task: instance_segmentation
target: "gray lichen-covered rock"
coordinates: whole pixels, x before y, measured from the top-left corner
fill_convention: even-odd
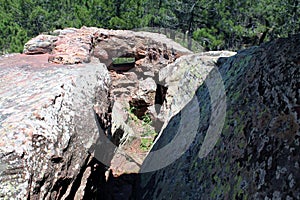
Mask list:
[[[40,35],[36,37],[27,42],[24,47],[24,53],[27,54],[41,54],[53,52],[52,51],[54,47],[53,45],[58,39],[58,37],[50,35]]]
[[[99,132],[94,113],[93,106],[99,104],[104,112],[107,106],[97,100],[107,99],[107,92],[110,79],[106,66],[102,64],[95,58],[89,64],[71,65],[49,65],[47,55],[36,55],[28,56],[19,54],[0,58],[0,132],[1,136],[0,149],[0,199],[73,199],[76,192],[76,198],[82,197],[84,193],[84,185],[89,174],[87,166],[92,158],[88,150],[97,140]]]
[[[166,126],[171,118],[179,112],[193,97],[198,87],[203,84],[206,78],[210,71],[214,68],[215,64],[219,58],[223,59],[224,58],[235,55],[235,52],[225,51],[211,51],[209,52],[205,52],[194,54],[182,56],[173,63],[163,68],[159,72],[159,81],[163,83],[166,88],[168,88],[166,95],[166,101],[163,105],[161,109],[160,117],[164,124]]]
[[[157,171],[142,174],[137,187],[138,199],[265,199],[300,199],[300,132],[299,128],[300,120],[300,34],[286,39],[281,39],[241,51],[235,56],[218,60],[215,67],[221,73],[226,93],[226,116],[224,125],[220,134],[207,134],[210,124],[212,111],[217,108],[212,107],[208,87],[204,84],[199,87],[195,96],[200,113],[198,123],[194,125],[193,112],[195,104],[189,103],[176,115],[170,121],[154,146],[152,152],[162,148],[175,138],[175,134],[181,126],[182,113],[191,113],[191,120],[185,120],[185,127],[194,127],[196,131],[195,137],[188,149],[181,157],[168,166]],[[216,141],[216,145],[208,153],[202,147],[209,146]],[[155,160],[149,155],[144,164],[144,168]],[[171,154],[161,156],[162,162],[175,155]],[[211,78],[211,72],[206,78]]]

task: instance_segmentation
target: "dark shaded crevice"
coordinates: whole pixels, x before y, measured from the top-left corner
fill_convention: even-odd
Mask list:
[[[91,169],[91,173],[88,178],[83,199],[90,200],[134,200],[134,191],[136,179],[136,174],[129,174],[123,175],[119,177],[114,177],[111,171],[109,171],[109,174],[105,174],[108,172],[108,167],[99,161],[95,158],[92,158],[88,165],[84,166],[80,172],[81,176],[79,177],[72,193],[75,195],[76,191],[79,187],[82,180],[82,176],[86,169],[89,168]],[[111,141],[117,146],[118,146],[123,135],[124,131],[120,129],[116,131],[110,141]],[[106,150],[105,144],[100,141],[99,146],[94,149]],[[100,120],[101,122],[101,118],[98,117],[95,119]],[[68,199],[74,199],[74,195],[73,196]],[[112,159],[112,154],[108,159]]]
[[[146,113],[147,113],[148,109],[149,106],[151,106],[142,99],[131,99],[133,100],[129,102],[130,108],[133,108],[132,111],[134,114],[135,115],[136,115],[138,119],[142,120]]]
[[[112,138],[112,142],[117,146],[119,146],[122,138],[123,138],[124,132],[125,131],[119,128],[114,132],[114,134]]]
[[[127,72],[135,67],[135,66],[134,62],[133,64],[128,63],[130,64],[127,63],[125,64],[115,64],[108,67],[109,70],[112,70],[118,72],[116,73],[120,73]]]
[[[158,84],[157,85],[155,96],[155,105],[163,105],[163,104],[166,100],[166,96],[168,88],[162,85]],[[159,113],[161,108],[161,106],[155,106],[156,112]]]
[[[95,118],[98,129],[99,136],[95,144],[90,148],[89,152],[93,152],[94,156],[95,157],[99,160],[100,160],[107,164],[110,163],[110,162],[113,157],[114,152],[116,148],[116,146],[112,144],[111,123],[111,105],[110,103],[108,110],[109,113],[101,114],[103,113],[98,114],[94,111]]]
[[[95,119],[99,127],[99,138],[96,145],[93,147],[96,157],[92,158],[90,162],[86,165],[82,167],[80,174],[72,192],[73,196],[68,199],[74,199],[76,192],[80,186],[83,176],[84,172],[89,168],[91,173],[87,179],[83,199],[90,200],[127,200],[133,200],[132,196],[135,180],[136,180],[134,175],[128,174],[126,176],[114,177],[111,171],[107,174],[109,167],[99,161],[103,159],[106,163],[110,163],[111,159],[113,158],[113,154],[105,154],[108,152],[114,152],[115,149],[107,149],[111,147],[107,142],[113,142],[116,148],[119,146],[124,133],[124,130],[118,129],[112,137],[111,132],[111,112],[112,108],[110,104],[109,109],[108,108],[109,113],[99,114],[95,113]],[[98,156],[104,156],[101,158]]]
[[[166,96],[168,89],[168,87],[166,87],[160,84],[157,84],[155,96],[155,100],[154,104],[157,115],[159,115],[160,112],[163,104],[166,102]],[[153,127],[154,127],[156,132],[158,133],[160,132],[162,127],[164,123],[165,122],[159,119],[160,118],[155,118],[153,121]],[[154,141],[156,138],[155,136]]]
[[[102,131],[103,129],[104,134],[108,137],[112,136],[111,135],[111,118],[112,108],[110,107],[107,112],[108,113],[103,113],[99,114],[95,113],[95,116],[96,120],[100,127],[99,127]]]
[[[109,176],[105,186],[104,187],[105,190],[103,196],[105,198],[98,198],[101,200],[136,200],[136,183],[139,176],[138,174],[124,174],[118,177],[114,177],[110,172],[110,176]]]
[[[31,195],[29,191],[28,200],[30,196],[31,199],[32,198],[38,195],[39,195],[39,194],[41,190],[41,186],[42,188],[45,184],[49,176],[49,174],[46,174],[40,181],[36,181],[37,184],[36,185],[33,189],[32,196],[29,195]],[[29,179],[31,179],[30,182],[30,183],[32,187],[32,182],[33,176]]]
[[[146,54],[140,54],[136,52],[136,53],[135,57],[136,61],[146,58]],[[143,51],[146,49],[142,49]]]
[[[265,89],[262,83],[263,83],[263,75],[260,75],[260,80],[258,85],[258,89],[259,95],[263,97],[265,90]]]
[[[99,108],[97,114],[95,108],[95,119],[99,125],[98,124],[100,138],[94,146],[92,152],[95,152],[95,156],[89,164],[82,168],[86,168],[80,173],[83,174],[88,167],[91,172],[87,180],[87,183],[85,187],[84,199],[125,200],[132,200],[136,199],[136,182],[139,176],[138,174],[124,174],[115,178],[110,170],[110,175],[107,175],[109,167],[101,163],[103,157],[106,164],[110,162],[114,155],[102,155],[108,152],[114,152],[113,149],[106,149],[111,147],[107,143],[108,140],[115,145],[115,150],[119,146],[124,135],[124,131],[121,127],[112,133],[111,129],[113,124],[112,119],[112,114],[113,102],[118,98],[112,90],[117,88],[109,86],[108,97],[109,107],[107,111]],[[113,58],[110,55],[110,63],[106,64],[107,67],[110,71],[110,75],[121,73],[125,75],[127,71],[132,70],[131,72],[135,73],[137,77],[144,77],[144,68],[141,67],[135,62],[141,59],[149,58],[150,62],[158,60],[162,54],[165,59],[170,59],[168,52],[164,52],[156,48],[141,49],[141,51],[134,54],[127,52],[118,58]],[[139,120],[143,120],[147,114],[151,114],[149,108],[153,103],[161,106],[155,110],[159,113],[162,105],[166,102],[166,95],[168,88],[163,86],[162,84],[157,84],[156,94],[151,93],[151,101],[135,98],[131,99],[131,97],[126,100],[129,104],[130,112],[136,116]],[[161,129],[163,122],[153,119],[151,119],[157,132]],[[82,181],[80,177],[76,187],[78,189]],[[112,78],[112,83],[117,78],[122,75],[117,75]],[[158,73],[154,75],[158,80]],[[97,157],[100,152],[101,159]],[[142,54],[145,50],[147,54]],[[149,115],[152,118],[156,118],[155,117]],[[135,83],[133,86],[130,87],[135,87]]]
[[[59,178],[61,179],[57,180],[51,192],[53,194],[55,194],[55,199],[61,199],[63,195],[64,195],[68,188],[71,182],[71,179],[69,178]]]
[[[30,186],[27,188],[32,188],[32,184],[33,174],[31,174],[29,180],[28,185]],[[31,198],[31,194],[30,190],[28,190],[26,196],[27,200],[30,200]],[[2,197],[1,195],[0,197]]]
[[[105,112],[97,113],[94,109],[94,114],[96,122],[97,123],[99,132],[100,132],[100,130],[104,131],[105,135],[109,137],[111,137],[111,123],[112,119],[111,118],[113,103],[110,91],[108,91],[107,98],[108,99],[107,108]]]
[[[82,167],[81,168],[79,173],[72,186],[70,191],[70,195],[65,199],[70,200],[74,199],[76,192],[79,188],[83,177],[83,175],[89,164],[88,162],[89,162],[91,156],[89,155],[86,159]],[[59,197],[58,199],[60,199]]]
[[[57,163],[55,164],[63,162],[63,157],[58,156],[54,155],[56,156],[52,156],[50,159],[52,163]]]
[[[107,172],[107,166],[106,166],[97,160],[98,159],[93,158],[89,164],[89,166],[91,169],[91,175],[90,175],[86,185],[86,190],[83,199],[90,200],[105,200],[106,198],[108,192],[109,194],[109,191],[106,185],[107,185],[105,175],[106,170]]]

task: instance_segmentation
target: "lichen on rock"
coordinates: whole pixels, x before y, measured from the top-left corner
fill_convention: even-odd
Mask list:
[[[222,76],[226,92],[227,106],[225,123],[217,143],[205,158],[199,158],[198,154],[203,143],[209,123],[208,117],[211,113],[211,106],[207,88],[204,84],[199,87],[195,95],[199,101],[200,117],[199,124],[186,123],[186,126],[197,126],[197,135],[187,151],[177,160],[165,168],[150,173],[142,174],[138,187],[139,194],[138,199],[189,199],[300,199],[299,186],[300,181],[299,166],[299,138],[300,134],[299,125],[299,114],[297,110],[299,106],[299,80],[300,36],[296,35],[289,38],[279,39],[262,45],[258,47],[253,47],[239,52],[234,56],[227,59],[219,59],[215,65]],[[158,150],[171,140],[179,127],[181,112],[188,112],[192,107],[188,103],[177,115],[173,116],[154,146],[152,151]],[[152,162],[153,157],[147,157],[144,165]]]

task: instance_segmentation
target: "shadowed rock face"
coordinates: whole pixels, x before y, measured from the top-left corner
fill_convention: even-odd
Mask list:
[[[216,66],[223,78],[226,94],[226,115],[224,127],[219,135],[207,135],[212,109],[208,89],[205,83],[198,88],[195,97],[198,101],[200,116],[198,123],[193,120],[186,120],[185,126],[190,130],[196,130],[196,136],[186,152],[177,160],[170,165],[158,171],[142,174],[137,187],[138,194],[137,199],[255,199],[300,199],[300,132],[299,128],[300,120],[299,116],[300,98],[300,34],[286,39],[281,39],[242,51],[232,57],[225,59],[219,59]],[[172,117],[151,151],[154,152],[170,142],[180,128],[183,114],[191,111],[196,106],[190,102],[176,115]],[[216,146],[207,154],[199,155],[201,147],[209,146],[212,141],[217,141]],[[154,157],[148,156],[143,164],[145,169],[151,162],[156,161]],[[174,156],[171,154],[161,156],[166,158]],[[173,152],[177,152],[175,147]]]

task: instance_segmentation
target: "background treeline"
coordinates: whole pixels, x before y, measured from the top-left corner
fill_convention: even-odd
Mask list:
[[[24,44],[29,39],[43,32],[69,27],[74,27],[79,28],[83,26],[90,26],[107,28],[112,29],[130,29],[146,27],[157,27],[173,29],[183,33],[197,41],[209,50],[226,49],[236,50],[251,45],[257,45],[262,42],[278,37],[286,36],[289,34],[294,34],[300,31],[300,5],[299,0],[0,0],[0,53],[17,52],[21,52]]]

